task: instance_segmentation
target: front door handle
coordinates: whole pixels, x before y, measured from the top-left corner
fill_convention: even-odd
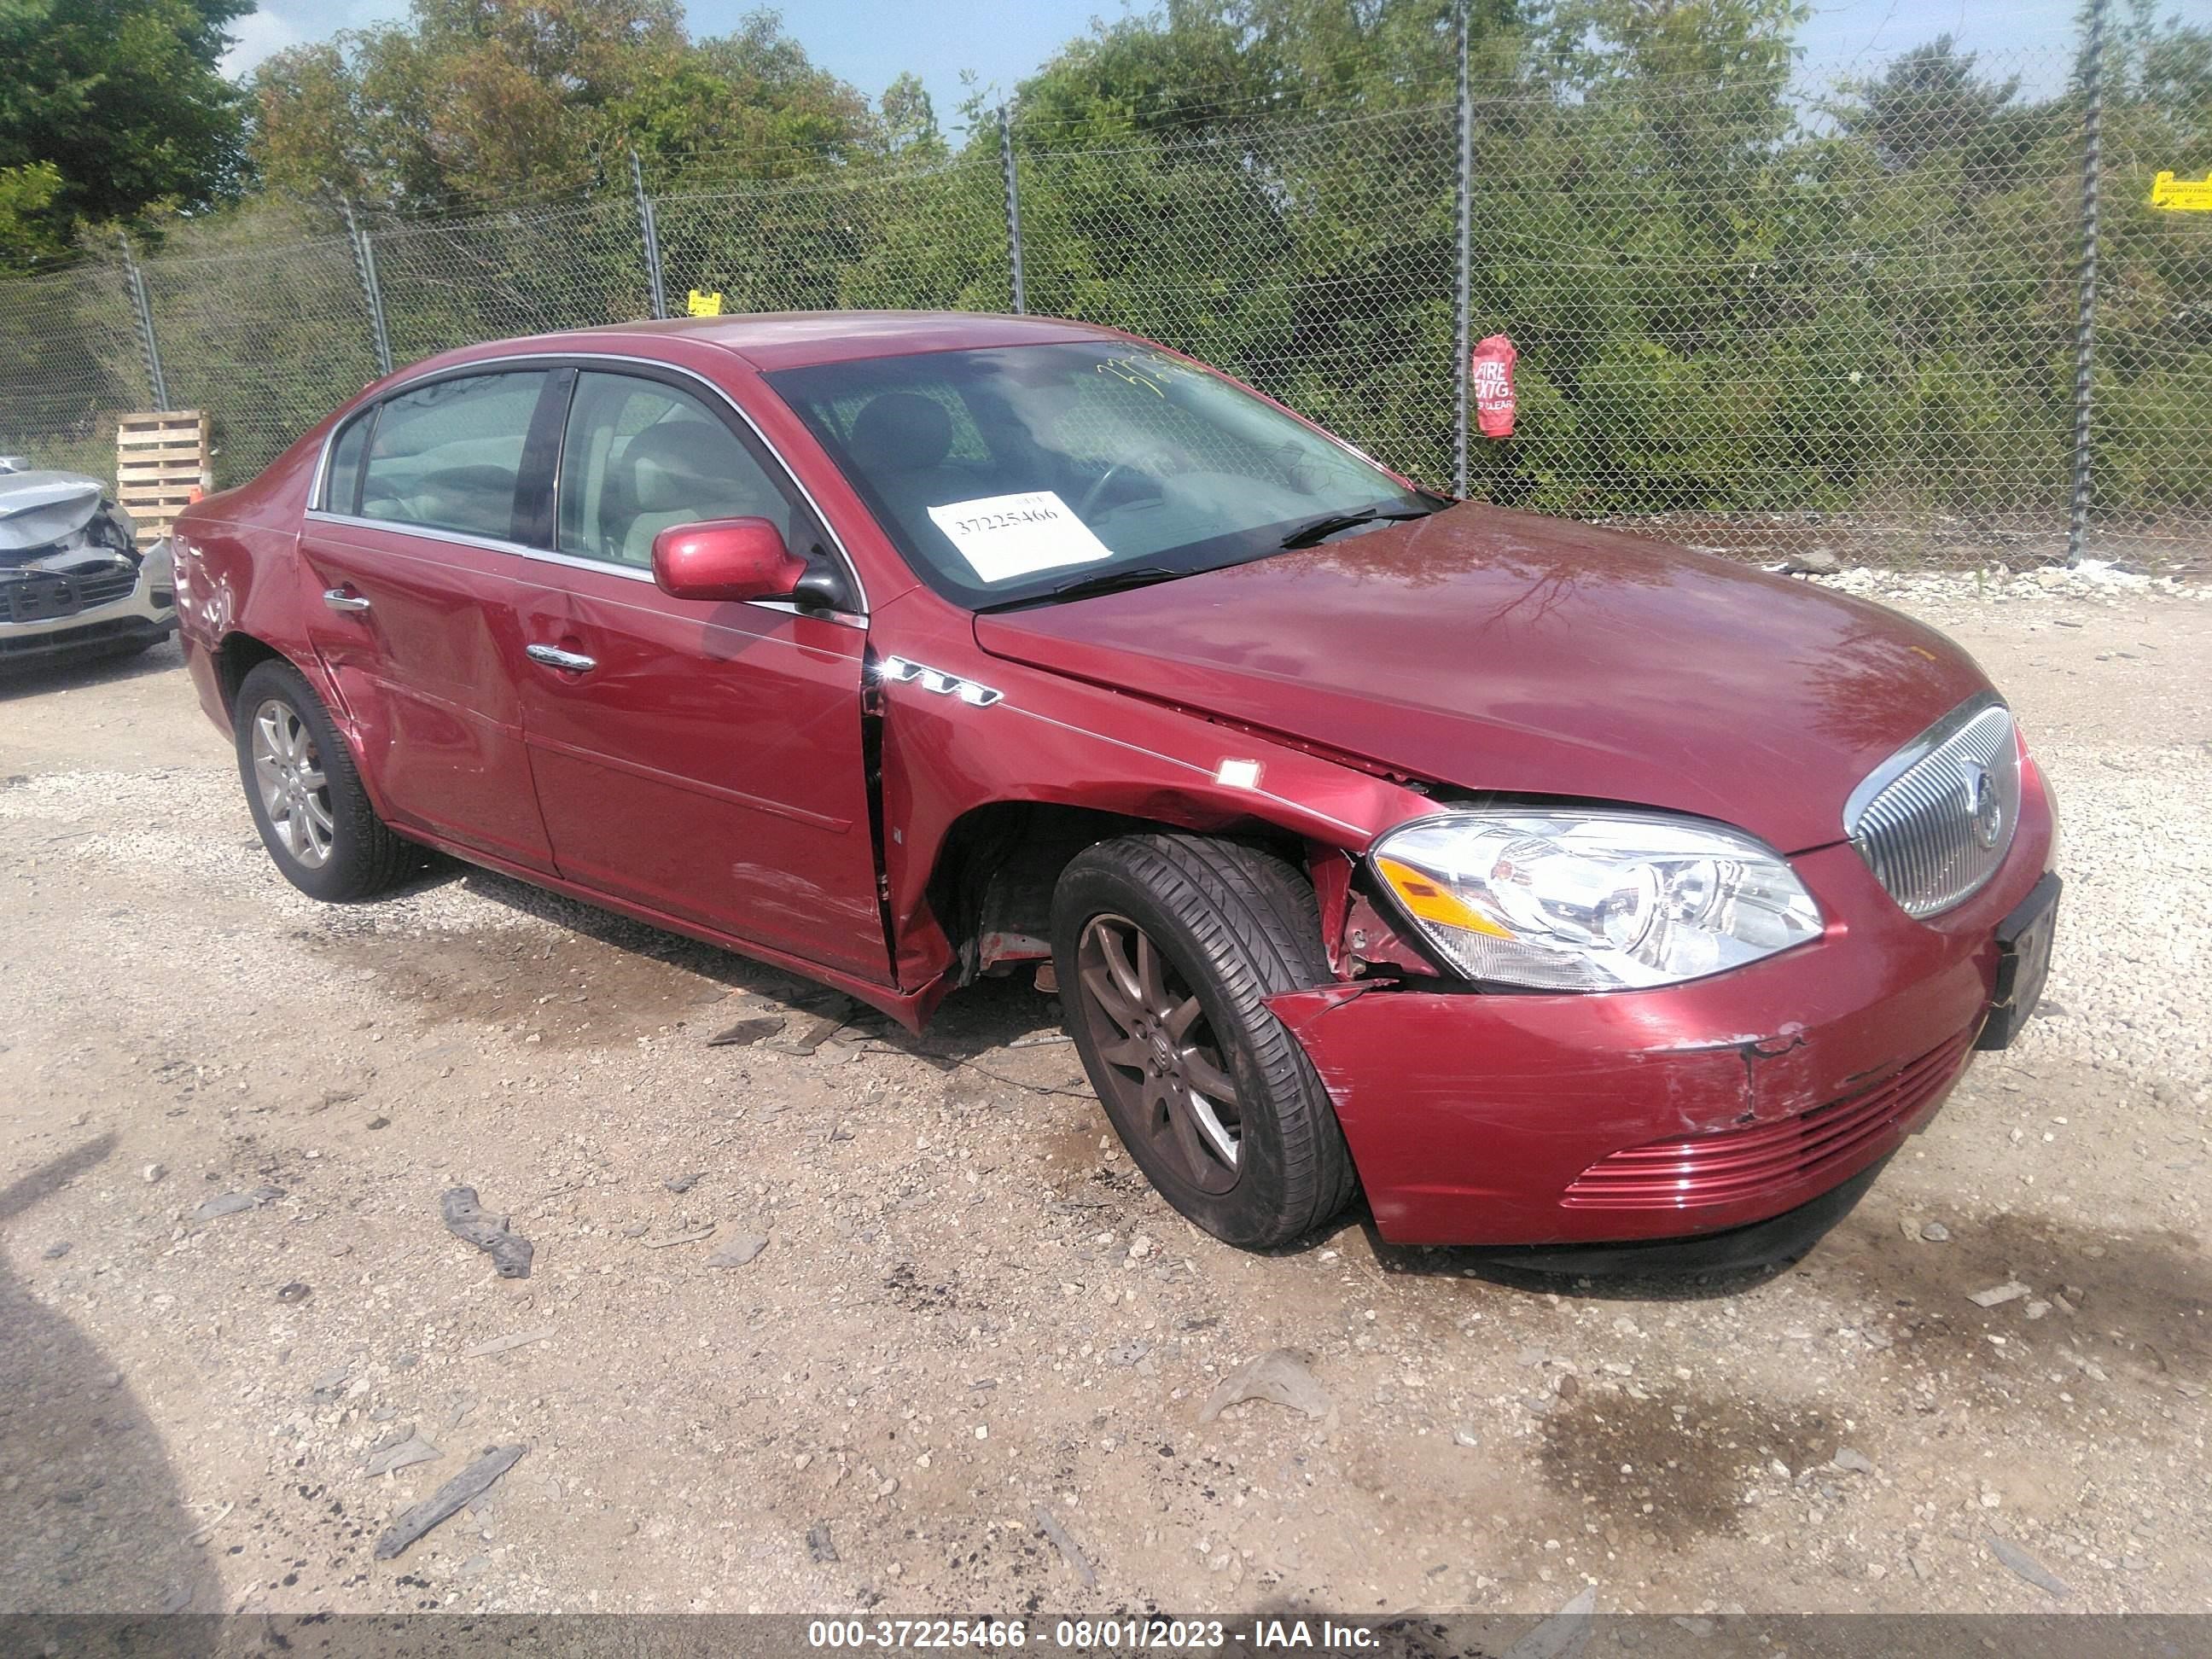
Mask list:
[[[371,599],[353,592],[344,586],[326,590],[323,596],[324,604],[333,611],[350,612],[365,612],[371,609]]]
[[[568,651],[554,646],[532,643],[526,647],[526,654],[534,661],[570,672],[582,673],[596,667],[596,659],[589,655]]]

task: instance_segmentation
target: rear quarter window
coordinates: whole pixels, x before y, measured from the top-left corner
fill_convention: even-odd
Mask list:
[[[377,410],[373,407],[353,417],[340,433],[332,447],[324,482],[321,506],[326,511],[346,514],[358,514],[360,505],[362,464]]]

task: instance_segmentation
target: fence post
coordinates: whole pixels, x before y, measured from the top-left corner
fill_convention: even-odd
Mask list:
[[[1455,271],[1454,368],[1455,399],[1454,441],[1455,459],[1455,494],[1464,499],[1468,493],[1469,390],[1471,339],[1471,232],[1472,118],[1469,59],[1469,21],[1467,0],[1458,0],[1455,7],[1457,45],[1455,208],[1456,265]]]
[[[341,198],[340,205],[351,243],[356,271],[368,310],[372,343],[380,376],[390,376],[393,368],[385,313],[373,251],[368,234],[360,227],[349,201]]]
[[[2104,29],[2107,0],[2092,0],[2087,10],[2082,64],[2085,100],[2082,135],[2081,251],[2079,301],[2076,322],[2072,478],[2066,563],[2070,568],[2082,557],[2087,519],[2094,448],[2092,415],[2100,226],[2100,155]]]
[[[1012,310],[1018,314],[1026,312],[1018,170],[1006,107],[1002,104],[998,110],[1008,240]]]
[[[155,410],[166,412],[171,408],[153,324],[149,295],[127,234],[118,229],[118,239],[121,249],[126,283],[135,313],[136,326]]]
[[[653,204],[644,185],[641,161],[634,149],[629,154],[648,271],[653,315],[657,320],[668,317],[656,221]]]

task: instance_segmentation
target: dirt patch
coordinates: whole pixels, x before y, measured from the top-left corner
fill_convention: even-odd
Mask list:
[[[1538,1462],[1547,1484],[1560,1497],[1592,1506],[1589,1510],[1673,1546],[1737,1528],[1747,1510],[1803,1468],[1826,1461],[1836,1449],[1834,1428],[1823,1413],[1769,1413],[1751,1401],[1709,1400],[1682,1393],[1646,1396],[1585,1389],[1546,1417]]]
[[[2177,1231],[2147,1233],[2083,1230],[2041,1214],[2011,1212],[1949,1223],[1949,1240],[1936,1244],[1862,1231],[1838,1236],[1824,1265],[1851,1272],[1869,1285],[1869,1304],[1886,1308],[1899,1349],[1957,1381],[1961,1370],[2010,1400],[2052,1404],[2096,1372],[2204,1383],[2212,1372],[2212,1263],[2198,1237]],[[1973,1293],[2010,1284],[2027,1285],[2027,1293],[1984,1310],[1969,1299]]]
[[[1094,1105],[1055,1103],[1038,1113],[1049,1117],[1038,1124],[1034,1145],[1047,1179],[1065,1194],[1073,1192],[1098,1164],[1102,1151],[1099,1139],[1112,1134],[1102,1109]]]

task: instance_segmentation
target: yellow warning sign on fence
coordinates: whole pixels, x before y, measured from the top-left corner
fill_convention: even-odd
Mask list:
[[[2161,171],[2155,175],[2151,198],[2153,207],[2179,211],[2212,211],[2212,173],[2203,180],[2178,179],[2172,171]]]
[[[689,315],[695,317],[717,317],[721,314],[723,295],[721,292],[704,293],[693,289],[689,293],[687,311]]]

